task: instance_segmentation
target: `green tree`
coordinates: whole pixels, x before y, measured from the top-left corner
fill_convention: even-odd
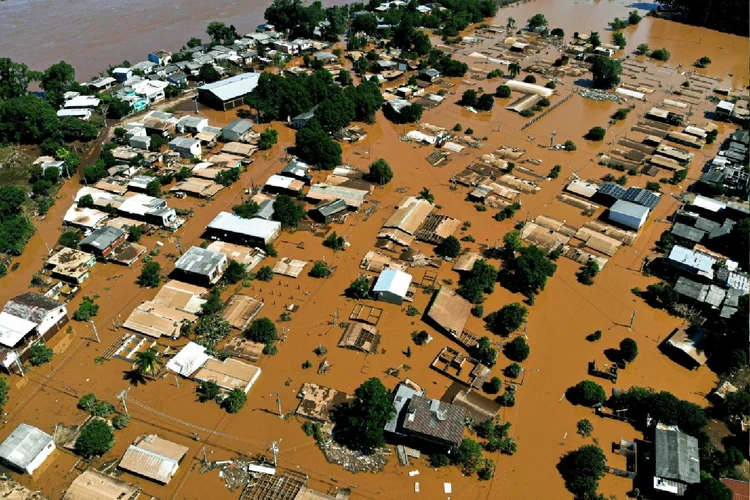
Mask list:
[[[243,408],[247,401],[247,395],[242,389],[234,388],[230,393],[221,403],[221,407],[225,409],[228,413],[232,414],[237,413]]]
[[[8,58],[0,58],[0,100],[6,100],[16,98],[26,95],[28,85],[33,81],[37,81],[42,77],[39,72],[29,70],[27,65],[20,63],[16,63]]]
[[[355,117],[355,107],[353,102],[343,93],[339,93],[320,103],[315,112],[315,119],[319,122],[321,127],[326,133],[331,134],[349,125]]]
[[[393,172],[390,166],[386,160],[382,158],[379,158],[369,166],[369,180],[378,184],[384,185],[391,181],[393,177]]]
[[[627,43],[624,34],[619,32],[615,32],[614,34],[613,32],[612,39],[613,43],[621,48],[625,47]]]
[[[81,236],[79,232],[74,230],[69,230],[62,233],[58,241],[59,244],[65,247],[69,248],[76,249],[81,239]]]
[[[88,393],[79,399],[76,407],[86,412],[91,412],[94,408],[97,402],[96,394],[92,393]]]
[[[620,62],[613,59],[602,57],[594,59],[591,70],[593,75],[593,84],[595,88],[602,89],[609,89],[619,84],[622,71],[622,67]]]
[[[153,179],[147,184],[146,188],[146,192],[149,196],[158,197],[161,193],[161,182],[157,179]]]
[[[572,403],[590,407],[602,403],[606,400],[606,392],[602,386],[590,380],[585,380],[568,389],[567,395]]]
[[[159,263],[155,261],[149,261],[144,264],[137,280],[138,284],[143,287],[152,288],[158,287],[161,282],[161,267]]]
[[[620,355],[623,361],[629,363],[635,360],[638,354],[638,347],[636,341],[630,338],[626,338],[621,341],[619,345],[620,351]]]
[[[516,62],[512,62],[509,66],[509,73],[511,77],[515,79],[520,73],[521,72],[521,68],[520,64]]]
[[[335,251],[339,251],[345,249],[346,241],[344,237],[337,234],[335,230],[324,240],[323,244],[324,246],[332,249]]]
[[[477,110],[484,111],[489,111],[493,108],[494,104],[494,99],[492,94],[484,94],[479,97],[475,106]],[[467,134],[471,132],[468,131],[471,129],[467,129]]]
[[[270,127],[261,132],[258,142],[258,148],[261,150],[266,150],[270,149],[277,143],[278,139],[278,131]]]
[[[106,401],[98,401],[91,411],[92,416],[103,418],[109,417],[115,410],[114,406],[110,403]]]
[[[580,498],[594,498],[597,490],[599,481],[605,474],[605,469],[606,457],[600,448],[595,445],[586,445],[564,454],[556,467],[565,481],[566,488]]]
[[[590,421],[587,419],[583,419],[577,422],[577,431],[581,436],[586,437],[590,436],[593,432],[594,428]]]
[[[461,254],[461,245],[459,240],[455,237],[451,235],[443,239],[435,248],[435,253],[439,256],[445,258],[454,258]]]
[[[237,215],[245,219],[251,219],[260,211],[260,207],[255,201],[251,200],[247,200],[241,204],[233,206],[233,212]]]
[[[100,180],[108,176],[107,170],[102,160],[98,160],[94,165],[88,166],[84,168],[84,179],[87,184],[94,184]]]
[[[117,430],[125,429],[129,423],[130,419],[130,414],[118,414],[113,417],[112,422],[113,427]]]
[[[628,19],[628,23],[631,25],[637,25],[641,20],[642,19],[637,10],[634,10],[629,13]]]
[[[353,281],[350,285],[346,291],[346,295],[352,298],[360,300],[367,298],[369,296],[370,284],[365,276],[360,276]]]
[[[586,285],[592,285],[594,282],[594,277],[600,272],[600,268],[598,263],[593,259],[589,259],[583,266],[577,274],[578,281]]]
[[[478,97],[476,90],[468,89],[463,94],[459,102],[460,105],[473,107],[476,106]]]
[[[54,354],[54,350],[43,343],[38,343],[31,348],[30,354],[29,361],[32,365],[37,366],[41,365],[50,361]]]
[[[595,141],[599,141],[603,140],[606,134],[606,129],[599,126],[595,126],[590,129],[586,135],[585,138],[589,140]]]
[[[486,384],[485,391],[490,394],[495,394],[499,393],[503,386],[501,378],[495,376],[491,378],[489,382]]]
[[[488,315],[485,319],[486,325],[489,330],[497,335],[506,336],[519,329],[524,322],[528,313],[527,308],[518,303],[512,303],[506,305],[499,310]]]
[[[306,127],[296,133],[296,150],[298,155],[306,162],[325,170],[330,170],[342,163],[342,151],[341,146],[330,138],[323,129],[318,121],[314,118],[308,122]]]
[[[517,251],[518,255],[516,259],[511,262],[508,262],[506,267],[501,274],[501,280],[513,290],[517,290],[528,297],[531,293],[537,295],[539,291],[544,290],[548,278],[554,275],[557,267],[539,247],[533,245],[521,248]]]
[[[520,364],[514,362],[509,365],[505,368],[503,372],[506,377],[513,378],[518,378],[522,372],[522,368]]]
[[[555,28],[550,31],[550,35],[553,36],[561,38],[564,38],[565,34],[564,35],[564,30],[560,28]]]
[[[195,37],[191,37],[188,41],[186,45],[189,48],[193,48],[201,46],[203,42],[200,38]]]
[[[211,380],[202,380],[196,389],[198,396],[198,401],[203,402],[217,400],[217,399],[221,393],[221,390],[219,386],[215,381]]]
[[[7,378],[3,377],[4,378],[0,378],[0,413],[4,408],[5,404],[7,403],[9,391],[10,391],[10,386]]]
[[[161,134],[157,134],[150,135],[149,151],[153,152],[157,152],[161,151],[164,146],[168,144],[167,140]],[[186,166],[181,168],[187,168]]]
[[[370,378],[355,390],[355,400],[341,405],[334,410],[333,419],[335,423],[333,435],[336,441],[365,454],[370,454],[385,445],[384,426],[396,413],[392,400],[391,391],[386,388],[378,378]]]
[[[206,63],[201,66],[199,72],[198,76],[198,80],[207,83],[212,83],[217,81],[221,79],[221,74],[216,70],[212,64]]]
[[[601,43],[600,37],[598,32],[593,32],[593,30],[590,34],[589,44],[590,43],[591,44],[593,48],[600,47]]]
[[[650,54],[649,57],[656,60],[664,62],[669,60],[671,56],[670,52],[663,48],[653,50]]]
[[[256,279],[268,282],[272,280],[274,276],[273,268],[269,266],[262,266],[256,274]]]
[[[316,261],[309,273],[310,276],[316,278],[323,278],[327,277],[331,274],[331,270],[325,262],[320,261]]]
[[[544,14],[536,14],[527,20],[527,24],[529,28],[534,29],[540,27],[545,27],[549,24]]]
[[[120,119],[127,116],[132,112],[130,103],[119,98],[115,97],[110,100],[107,111],[107,117],[113,119]]]
[[[480,463],[482,456],[482,448],[480,444],[470,438],[464,438],[459,446],[455,450],[452,458],[454,463],[462,466],[462,469],[465,474],[471,474],[476,471]]]
[[[73,315],[73,319],[77,321],[89,321],[93,317],[97,315],[99,310],[99,305],[94,303],[93,299],[87,296],[84,296],[81,303],[78,308]]]
[[[635,51],[637,55],[646,55],[649,53],[650,49],[649,45],[644,43],[638,45]]]
[[[412,332],[411,336],[414,343],[419,346],[426,344],[430,337],[427,331],[423,330],[417,332]]]
[[[292,198],[286,195],[279,195],[274,204],[274,208],[273,219],[281,223],[282,227],[287,228],[296,228],[305,214],[303,206]]]
[[[78,199],[76,203],[78,207],[83,208],[93,208],[94,206],[94,202],[93,198],[90,194],[86,194]]]
[[[127,233],[128,231],[128,241],[135,242],[135,243],[139,242],[143,234],[143,230],[141,226],[132,225],[134,226],[128,226]]]
[[[60,145],[61,134],[60,121],[56,114],[55,108],[48,102],[39,98],[35,95],[31,94],[0,101],[0,143],[39,144],[46,140],[52,141]]]
[[[75,82],[75,69],[68,63],[62,61],[52,65],[43,72],[40,81],[40,86],[45,92],[45,99],[50,102],[53,106],[59,106],[64,102],[63,94],[70,89]]]
[[[235,284],[246,279],[247,275],[247,271],[245,265],[242,264],[231,258],[222,277],[224,281],[230,284]]]
[[[418,197],[427,201],[430,203],[434,203],[435,199],[433,194],[431,192],[429,188],[423,187],[418,196]]]
[[[497,350],[493,347],[489,337],[484,336],[479,339],[476,350],[476,358],[484,365],[491,368],[496,364]]]
[[[276,327],[272,320],[266,317],[263,317],[253,320],[248,328],[245,332],[245,336],[252,341],[265,344],[272,344],[278,340],[277,328]]]
[[[134,364],[138,372],[143,375],[148,375],[155,376],[158,368],[162,363],[157,350],[152,346],[144,351],[136,353]]]
[[[507,98],[511,96],[512,92],[511,88],[509,86],[505,85],[501,85],[496,88],[495,96],[499,98]]]
[[[516,337],[509,343],[505,345],[504,352],[506,356],[512,361],[521,362],[525,361],[528,357],[530,353],[530,348],[523,337]]]
[[[105,420],[92,420],[84,426],[75,442],[75,449],[76,453],[87,459],[93,458],[104,454],[109,451],[114,443],[114,434],[112,429]]]

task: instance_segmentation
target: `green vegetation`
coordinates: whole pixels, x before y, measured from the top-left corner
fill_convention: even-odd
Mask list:
[[[620,357],[624,362],[629,363],[635,360],[638,354],[638,347],[636,341],[630,338],[626,338],[621,341],[619,345]]]
[[[485,336],[479,339],[477,347],[475,350],[475,356],[484,366],[492,367],[496,364],[497,350],[493,347],[489,338]]]
[[[553,36],[561,38],[564,38],[565,34],[563,29],[559,28],[555,28],[550,31],[550,35]]]
[[[506,337],[520,328],[526,319],[528,312],[527,308],[518,303],[511,303],[503,307],[499,310],[488,315],[485,319],[486,326],[488,330],[498,335]]]
[[[704,411],[699,405],[679,399],[669,392],[664,391],[657,393],[649,388],[633,386],[623,393],[613,395],[608,405],[615,409],[627,408],[629,417],[634,425],[639,428],[644,428],[646,421],[646,417],[649,416],[656,421],[669,425],[677,425],[684,432],[691,435],[695,435],[703,428],[707,421]]]
[[[98,401],[91,411],[91,414],[96,417],[105,418],[109,417],[115,410],[114,406],[110,403],[106,401]]]
[[[631,110],[631,108],[620,108],[610,117],[614,120],[622,120],[626,119],[628,115]]]
[[[612,40],[614,44],[620,47],[621,49],[625,47],[627,44],[625,36],[622,33],[618,32],[614,32],[612,36]]]
[[[223,281],[230,284],[235,284],[242,281],[246,279],[247,273],[246,266],[231,258],[222,277]]]
[[[504,346],[504,352],[505,356],[512,361],[521,362],[525,361],[528,357],[530,353],[530,348],[523,337],[517,337],[512,341]]]
[[[631,25],[637,25],[641,20],[642,19],[637,10],[634,10],[629,13],[628,22]]]
[[[355,390],[356,400],[339,406],[334,410],[333,417],[335,424],[333,437],[336,441],[350,448],[369,455],[385,445],[384,426],[395,414],[391,393],[378,378],[370,378]]]
[[[258,146],[259,150],[269,150],[277,143],[278,139],[278,131],[270,127],[261,132],[258,142]]]
[[[533,75],[526,75],[523,81],[526,83],[535,84],[536,82],[536,77]]]
[[[297,132],[296,137],[296,150],[298,155],[305,161],[316,166],[321,169],[330,170],[341,164],[341,146],[330,138],[320,125],[316,119],[312,119],[303,129]]]
[[[256,274],[256,279],[262,281],[269,282],[273,279],[274,275],[273,268],[269,266],[262,266]]]
[[[527,20],[527,24],[529,28],[533,29],[541,27],[545,27],[549,24],[546,18],[543,14],[536,14]]]
[[[613,30],[620,30],[625,28],[629,26],[630,24],[628,21],[620,19],[616,17],[613,21],[609,23],[610,28]]]
[[[577,148],[576,144],[571,140],[566,140],[563,146],[565,150],[570,151],[575,151]]]
[[[586,139],[594,141],[599,141],[603,140],[606,134],[606,129],[599,126],[595,126],[590,129],[587,133],[585,137]]]
[[[427,201],[433,204],[435,200],[434,196],[428,188],[424,187],[423,187],[418,196],[418,197]]]
[[[635,52],[638,55],[646,55],[649,53],[650,49],[649,45],[644,43],[638,45]]]
[[[29,361],[33,366],[37,366],[50,362],[54,354],[54,350],[43,343],[38,343],[32,347],[30,353]]]
[[[598,330],[586,336],[586,340],[590,342],[592,342],[600,340],[602,336],[602,330]]]
[[[80,233],[76,230],[68,230],[63,232],[58,240],[58,244],[68,248],[76,249],[81,239]]]
[[[495,214],[494,219],[498,221],[502,221],[513,218],[517,210],[520,209],[520,203],[516,202],[507,206],[502,210]]]
[[[81,303],[76,311],[74,312],[73,319],[77,321],[89,321],[93,317],[97,315],[99,310],[99,305],[94,303],[94,300],[87,296],[84,296]]]
[[[136,353],[134,364],[136,370],[142,375],[156,376],[159,366],[163,364],[160,358],[160,354],[155,347],[152,346],[144,351]]]
[[[367,298],[369,295],[370,284],[368,280],[365,276],[360,276],[354,280],[346,290],[346,295],[359,300]]]
[[[273,220],[280,222],[283,228],[296,228],[304,216],[305,212],[303,205],[287,195],[278,195],[274,204]]]
[[[704,56],[696,60],[693,64],[694,66],[700,68],[704,68],[708,67],[711,63],[712,62],[710,58],[706,56]]]
[[[681,21],[697,26],[704,26],[709,28],[746,37],[750,29],[748,22],[748,16],[739,14],[747,11],[747,3],[742,0],[726,0],[717,4],[712,4],[710,9],[707,9],[707,5],[701,2],[693,2],[686,0],[656,0],[659,5],[672,12],[667,13],[670,19]]]
[[[574,404],[586,406],[590,407],[602,403],[607,399],[605,389],[600,385],[590,380],[586,380],[580,382],[566,391],[567,398]]]
[[[665,62],[669,60],[671,56],[670,52],[663,48],[653,50],[650,54],[649,57],[656,60]]]
[[[455,237],[451,235],[443,239],[435,248],[435,253],[439,256],[445,258],[455,258],[459,256],[461,252],[461,245],[459,240]]]
[[[2,413],[4,409],[6,403],[7,403],[10,386],[6,377],[2,377],[4,378],[0,378],[0,413]]]
[[[198,395],[198,399],[200,402],[213,401],[217,401],[221,393],[221,389],[215,381],[211,380],[205,380],[200,382],[200,383],[196,389]]]
[[[587,419],[583,419],[577,422],[577,431],[581,436],[586,437],[590,436],[593,432],[594,428],[593,424]]]
[[[113,417],[112,422],[113,427],[117,430],[121,430],[127,427],[130,421],[130,414],[118,414]]]
[[[137,280],[137,282],[140,286],[148,288],[154,288],[159,286],[161,282],[161,267],[159,263],[155,261],[149,261],[144,264]]]
[[[390,166],[386,160],[381,157],[370,165],[368,179],[372,182],[382,185],[384,185],[391,181],[393,177],[393,172]]]
[[[458,294],[473,304],[481,304],[484,300],[484,293],[491,294],[494,290],[494,284],[497,280],[498,272],[496,268],[485,261],[481,259],[475,262],[470,273],[466,276],[462,278],[461,283],[457,291]]]
[[[260,210],[260,206],[256,202],[252,200],[247,200],[240,204],[233,206],[233,212],[237,215],[242,218],[249,219],[253,218]]]
[[[92,420],[83,427],[75,443],[75,452],[83,457],[88,459],[100,456],[109,451],[114,443],[114,434],[112,429],[104,420]]]
[[[325,262],[321,261],[316,261],[309,273],[310,276],[316,278],[324,278],[329,277],[332,271]]]
[[[620,62],[613,59],[602,57],[594,59],[591,70],[593,75],[593,84],[596,89],[610,89],[619,84],[622,71],[622,67]]]
[[[502,380],[498,377],[494,376],[485,385],[484,391],[490,394],[495,394],[499,393],[503,386]]]
[[[277,329],[272,320],[266,317],[261,317],[253,320],[248,328],[245,332],[245,337],[252,341],[268,345],[275,343],[278,339]]]
[[[514,362],[509,365],[503,370],[503,374],[507,377],[515,379],[519,377],[522,372],[522,366],[519,364]]]
[[[506,288],[523,294],[527,297],[537,294],[545,288],[547,279],[555,274],[557,267],[540,248],[533,245],[518,249],[515,259],[507,258],[505,267],[500,274],[500,280]]]
[[[583,284],[588,286],[593,285],[594,281],[594,277],[596,277],[600,271],[599,264],[593,259],[589,259],[581,268],[577,274],[577,278],[579,282]]]
[[[596,492],[599,482],[605,475],[605,469],[606,457],[600,448],[595,445],[586,445],[564,454],[556,467],[564,480],[566,488],[578,498],[596,498]]]
[[[224,186],[229,186],[233,184],[238,181],[241,175],[241,170],[237,167],[229,169],[225,169],[219,172],[215,177],[215,182]]]
[[[418,332],[412,332],[411,337],[413,341],[416,345],[421,346],[427,343],[429,336],[428,331],[422,330]]]
[[[554,179],[558,178],[559,175],[561,171],[561,166],[559,165],[555,165],[551,170],[548,176],[549,178]]]
[[[26,244],[29,239],[33,234],[35,230],[34,226],[23,211],[23,205],[26,200],[26,195],[24,191],[16,186],[5,185],[0,187],[0,253],[5,253],[16,256],[21,255]],[[0,132],[0,143],[3,142],[1,136],[2,132]],[[4,121],[0,119],[0,125]],[[0,67],[3,61],[0,60]],[[4,85],[0,81],[0,86]]]
[[[346,241],[344,237],[337,234],[334,230],[323,242],[323,246],[327,247],[336,251],[340,251],[344,249],[346,244]]]
[[[247,401],[247,395],[242,389],[234,388],[229,394],[221,403],[221,407],[231,414],[237,413],[243,408]]]
[[[591,31],[590,36],[589,43],[591,44],[593,48],[599,47],[601,44],[599,33],[597,32]]]
[[[81,397],[78,402],[77,407],[82,410],[87,412],[91,412],[96,404],[97,400],[95,393],[88,393]]]

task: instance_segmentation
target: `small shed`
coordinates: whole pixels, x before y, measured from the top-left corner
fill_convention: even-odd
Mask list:
[[[119,464],[120,468],[135,474],[163,484],[167,484],[179,468],[179,463],[190,448],[163,439],[155,435],[147,435],[139,438],[128,448]]]
[[[386,270],[381,273],[374,287],[373,292],[378,300],[395,304],[400,305],[405,298],[412,281],[412,276],[400,270]]]
[[[238,141],[242,141],[252,128],[252,121],[238,119],[232,122],[222,130],[222,140],[227,142]]]
[[[0,461],[5,465],[20,472],[31,474],[45,461],[56,448],[53,437],[37,428],[22,422],[0,446]]]
[[[344,200],[340,199],[337,199],[332,201],[321,203],[309,211],[309,214],[312,219],[322,223],[328,223],[347,212],[347,206]]]

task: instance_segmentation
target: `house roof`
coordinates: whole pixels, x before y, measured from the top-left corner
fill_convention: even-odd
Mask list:
[[[196,144],[200,145],[200,141],[191,138],[185,137],[177,137],[172,140],[169,143],[170,148],[184,148],[189,149]]]
[[[679,245],[672,246],[672,248],[668,256],[668,260],[682,264],[696,270],[700,273],[712,274],[713,266],[716,261],[716,259],[707,254],[686,248]]]
[[[279,229],[281,225],[278,221],[270,221],[256,218],[252,219],[244,219],[234,214],[226,212],[220,212],[207,227],[217,230],[231,232],[259,238],[266,240],[272,237]]]
[[[732,500],[750,500],[750,484],[746,481],[742,481],[734,479],[722,478],[720,480],[725,486],[731,490],[732,494]]]
[[[679,223],[675,223],[671,230],[671,233],[686,240],[696,243],[699,243],[706,234],[706,232],[696,228],[677,222]]]
[[[689,484],[694,484],[700,482],[700,462],[697,439],[684,433],[677,426],[669,426],[658,423],[655,432],[655,476],[678,481]]]
[[[313,209],[315,211],[319,213],[324,217],[336,214],[346,210],[347,208],[345,201],[340,199],[337,199],[329,202],[322,203]]]
[[[196,128],[205,122],[207,123],[209,121],[205,118],[191,115],[187,115],[179,119],[177,123],[177,127],[192,128]]]
[[[433,209],[434,205],[426,200],[411,196],[404,198],[399,204],[397,209],[382,226],[385,228],[397,228],[411,235],[413,235],[424,221]]]
[[[396,411],[394,417],[386,423],[384,429],[389,432],[396,432],[398,428],[398,423],[401,413],[404,408],[414,396],[423,395],[425,391],[418,391],[402,383],[397,387],[394,397],[393,403]]]
[[[441,286],[435,295],[427,311],[427,316],[440,326],[452,334],[457,335],[461,334],[467,321],[472,307],[471,303],[466,300],[447,287]]]
[[[623,187],[613,183],[605,183],[598,191],[599,193],[610,196],[616,199],[621,199],[624,195],[626,191]]]
[[[163,439],[155,435],[148,435],[137,439],[128,449],[120,462],[119,467],[134,473],[164,484],[168,483],[179,467],[179,463],[190,448]]]
[[[189,377],[199,369],[211,357],[206,352],[206,348],[193,342],[189,342],[172,358],[165,364],[168,369],[185,377]]]
[[[103,226],[96,229],[88,236],[79,242],[80,247],[88,245],[100,250],[103,250],[110,247],[111,245],[125,234],[121,229],[109,226]]]
[[[48,313],[64,306],[65,305],[44,296],[31,292],[26,292],[9,300],[3,308],[3,312],[10,314],[16,317],[21,318],[39,324],[44,320]]]
[[[14,316],[3,311],[0,314],[0,344],[12,349],[19,341],[36,328],[39,324]]]
[[[135,500],[138,496],[141,490],[140,488],[127,482],[104,473],[100,472],[93,468],[89,468],[75,479],[65,493],[62,500]]]
[[[617,200],[610,209],[611,212],[622,214],[642,219],[648,215],[649,211],[648,207],[627,201],[623,200]]]
[[[376,282],[373,290],[375,293],[382,292],[388,292],[404,298],[412,281],[412,276],[409,274],[399,270],[386,270],[381,273]]]
[[[191,247],[188,251],[177,260],[175,264],[176,268],[182,271],[202,275],[207,275],[228,260],[225,255],[221,253],[199,247]]]
[[[429,399],[423,396],[414,395],[408,405],[403,423],[403,428],[412,433],[442,440],[458,445],[462,440],[463,434],[465,410],[459,406],[433,399]]]
[[[21,423],[0,446],[0,457],[7,462],[12,464],[21,469],[26,469],[39,455],[49,444],[54,442],[53,437],[47,434],[41,430],[25,423]]]
[[[313,184],[307,194],[307,197],[314,200],[328,201],[338,199],[344,200],[348,207],[359,208],[362,204],[369,191],[340,186],[336,186],[324,184]]]
[[[194,378],[199,381],[206,381],[210,380],[216,382],[219,387],[228,390],[240,389],[247,392],[252,384],[256,381],[261,372],[261,368],[233,358],[227,358],[223,362],[213,358],[209,358],[199,370],[195,373]]]
[[[199,90],[210,92],[222,101],[228,101],[248,94],[254,90],[258,83],[260,73],[250,72],[252,73],[245,73],[199,87]]]
[[[207,301],[199,297],[208,291],[206,288],[201,287],[175,280],[169,280],[159,291],[153,300],[154,303],[161,306],[174,308],[192,314],[198,314],[201,310],[201,305]]]
[[[253,123],[247,120],[238,119],[232,122],[223,129],[223,131],[229,131],[234,132],[241,135],[245,133],[252,128]]]

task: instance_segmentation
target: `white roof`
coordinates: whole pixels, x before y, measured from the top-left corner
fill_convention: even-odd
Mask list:
[[[248,94],[257,86],[260,75],[260,73],[253,72],[251,73],[245,73],[199,87],[199,90],[209,91],[223,101],[230,100]]]
[[[27,320],[12,315],[5,312],[0,312],[0,344],[10,348],[13,348],[20,340],[37,327],[37,324]]]
[[[583,181],[579,179],[574,179],[567,187],[566,189],[571,192],[588,198],[592,197],[598,190],[598,186],[594,184]]]
[[[713,266],[717,260],[709,255],[677,245],[675,245],[671,250],[668,258],[669,260],[683,264],[699,271],[700,274],[707,273],[713,276]]]
[[[28,469],[40,454],[42,454],[49,444],[54,442],[53,437],[39,429],[28,424],[22,423],[12,432],[0,446],[0,457],[9,462],[22,469]]]
[[[635,98],[640,100],[644,100],[645,98],[645,94],[640,92],[635,91],[623,88],[617,88],[615,93],[622,95]]]
[[[94,108],[98,106],[101,102],[101,100],[97,98],[89,96],[84,96],[80,95],[67,101],[64,105],[65,108]]]
[[[108,217],[108,213],[92,208],[81,208],[74,204],[67,210],[63,220],[67,223],[93,228],[98,225],[100,222]]]
[[[186,346],[179,351],[173,358],[165,364],[168,369],[185,377],[189,377],[201,367],[210,357],[206,352],[206,348],[193,342],[189,342]]]
[[[76,117],[89,118],[91,115],[91,110],[83,108],[70,108],[68,109],[62,109],[57,111],[57,116],[62,118],[63,117]]]
[[[208,226],[209,228],[231,232],[261,238],[266,240],[272,237],[279,229],[281,225],[279,221],[270,221],[256,218],[252,219],[244,219],[232,213],[224,212],[220,212],[212,222]]]
[[[265,185],[282,189],[289,189],[292,183],[297,181],[292,177],[288,177],[274,174],[266,181]]]
[[[717,105],[717,108],[725,110],[729,112],[733,111],[735,106],[734,104],[728,101],[721,100]]]
[[[697,195],[693,201],[692,205],[714,212],[718,212],[726,208],[726,204],[722,202],[709,198],[699,195]]]
[[[120,211],[140,215],[144,215],[155,208],[152,204],[159,199],[140,193],[133,196],[126,198],[119,207]]]
[[[117,68],[116,68],[111,72],[114,74],[125,74],[129,73],[133,71],[133,68],[119,67]]]
[[[617,200],[610,208],[610,212],[617,213],[644,220],[648,216],[649,208],[635,203],[624,200]]]
[[[512,90],[528,94],[535,94],[539,95],[543,97],[548,97],[553,94],[553,90],[542,86],[519,81],[515,80],[510,80],[505,83]]]
[[[411,275],[402,271],[396,270],[385,270],[380,275],[374,287],[373,291],[377,293],[380,292],[389,292],[401,297],[405,297],[412,280]]]

